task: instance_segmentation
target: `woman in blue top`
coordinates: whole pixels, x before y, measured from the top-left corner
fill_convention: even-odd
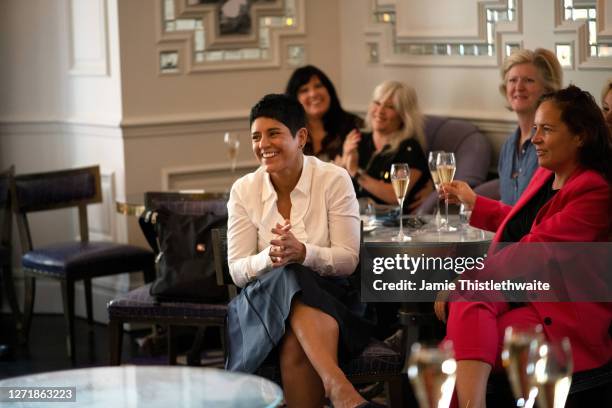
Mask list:
[[[554,53],[545,49],[538,48],[534,51],[524,49],[516,51],[506,58],[501,70],[502,80],[500,87],[500,92],[507,100],[507,107],[516,113],[518,121],[518,128],[505,142],[501,149],[498,166],[501,201],[509,205],[514,205],[530,181],[533,174],[538,166],[535,149],[531,141],[532,132],[538,100],[543,94],[555,91],[561,88],[562,78],[562,69]]]

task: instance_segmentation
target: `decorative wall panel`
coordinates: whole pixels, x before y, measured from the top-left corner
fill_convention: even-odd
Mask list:
[[[86,75],[105,76],[109,74],[106,0],[67,0],[69,57],[69,72],[74,75]]]
[[[280,66],[283,59],[289,66],[303,63],[305,55],[303,44],[293,44],[283,50],[282,46],[284,37],[304,36],[304,0],[158,0],[159,18],[159,28],[160,74],[235,69],[248,69]]]
[[[555,0],[555,34],[575,33],[576,40],[569,43],[563,43],[557,44],[557,54],[561,61],[564,62],[563,56],[567,54],[564,67],[571,68],[575,66],[580,69],[612,69],[612,4],[605,0]]]
[[[404,65],[495,66],[515,47],[503,47],[503,33],[520,33],[522,29],[522,0],[508,0],[486,1],[476,0],[458,2],[451,0],[440,0],[434,5],[424,0],[401,1],[393,0],[371,0],[371,20],[366,31],[369,63],[377,59],[388,65]],[[380,57],[371,40],[377,37],[383,37],[379,43]],[[474,11],[466,14],[466,8]]]

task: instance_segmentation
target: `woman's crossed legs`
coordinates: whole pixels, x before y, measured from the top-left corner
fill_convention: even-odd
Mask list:
[[[357,406],[365,401],[348,380],[338,365],[337,355],[338,351],[339,329],[338,324],[334,318],[318,309],[306,305],[294,297],[289,318],[289,323],[280,348],[280,363],[283,386],[288,407],[321,407],[327,396],[336,408],[351,408]]]

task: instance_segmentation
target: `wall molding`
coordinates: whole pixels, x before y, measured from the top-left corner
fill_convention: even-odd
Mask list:
[[[79,121],[48,119],[4,119],[0,118],[0,137],[19,134],[42,135],[48,136],[61,135],[67,135],[81,137],[98,137],[112,139],[122,139],[122,130],[118,125],[90,123]]]
[[[254,171],[259,167],[259,163],[255,160],[250,160],[246,161],[239,161],[234,172],[231,171],[231,163],[227,162],[216,164],[170,167],[162,168],[162,190],[178,190],[189,189],[196,186],[203,189],[207,192],[227,192],[235,180],[244,175]]]
[[[69,74],[76,76],[109,76],[110,67],[109,58],[107,0],[68,0],[66,4],[68,27]],[[89,55],[80,54],[81,50],[77,43],[84,37],[90,37],[98,41],[87,41],[87,47]],[[83,12],[82,7],[85,6],[95,8],[95,15],[76,15],[75,13]],[[82,18],[91,17],[90,24],[81,24],[75,19],[78,17]]]
[[[403,54],[395,52],[394,45],[411,44],[430,44],[443,43],[456,44],[465,42],[486,44],[487,39],[486,20],[487,8],[502,8],[508,5],[506,0],[479,0],[476,7],[478,29],[476,34],[470,34],[465,32],[455,33],[447,31],[438,31],[430,30],[426,31],[406,30],[395,22],[372,22],[372,15],[374,11],[386,12],[396,15],[396,19],[401,22],[402,14],[405,10],[406,4],[397,0],[370,0],[370,10],[367,14],[368,19],[365,23],[365,37],[364,44],[376,43],[380,52],[380,62],[386,66],[434,66],[457,67],[497,67],[504,60],[504,34],[523,34],[523,9],[522,0],[515,0],[515,21],[499,21],[495,23],[495,32],[494,36],[495,50],[495,56],[460,56]]]

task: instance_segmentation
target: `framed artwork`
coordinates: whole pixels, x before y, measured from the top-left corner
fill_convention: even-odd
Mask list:
[[[252,29],[251,6],[256,3],[271,2],[275,0],[199,0],[199,4],[217,4],[218,6],[219,35],[246,35],[251,33]]]

